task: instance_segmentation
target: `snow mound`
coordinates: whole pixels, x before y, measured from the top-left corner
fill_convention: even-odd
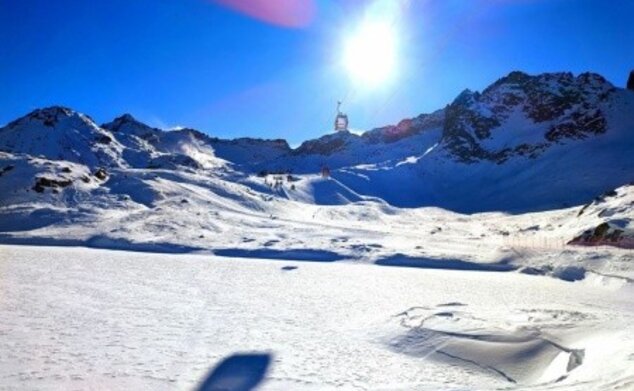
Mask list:
[[[299,181],[295,183],[294,189],[285,190],[285,194],[289,199],[301,202],[320,205],[342,205],[362,201],[366,198],[353,191],[338,181],[332,178],[322,178],[316,175],[311,176],[305,176]]]
[[[401,353],[442,362],[451,366],[467,367],[491,376],[501,378],[511,383],[525,385],[557,382],[566,378],[569,373],[583,364],[585,350],[565,347],[536,328],[507,328],[497,320],[487,320],[466,310],[452,306],[444,305],[437,308],[413,307],[397,315],[396,319],[406,331],[389,342],[391,348]]]

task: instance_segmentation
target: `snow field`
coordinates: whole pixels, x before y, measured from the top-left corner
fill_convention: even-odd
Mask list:
[[[488,389],[628,389],[634,378],[632,361],[634,304],[631,285],[615,291],[579,282],[572,283],[550,278],[510,273],[411,269],[344,262],[306,262],[218,257],[210,255],[173,255],[64,247],[1,246],[0,251],[0,389],[192,389],[212,366],[223,358],[238,352],[269,352],[275,358],[262,390],[308,389],[383,389],[387,390]]]

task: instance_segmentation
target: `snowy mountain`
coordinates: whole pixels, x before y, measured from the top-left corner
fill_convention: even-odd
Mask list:
[[[299,173],[312,173],[319,172],[322,167],[337,168],[368,164],[384,164],[395,163],[406,157],[414,155],[421,155],[439,141],[444,119],[444,109],[431,114],[422,114],[415,118],[403,120],[396,125],[377,128],[358,135],[347,131],[343,131],[327,134],[319,138],[303,142],[298,148],[288,151],[284,154],[247,168],[254,170],[259,168],[269,171],[284,171],[289,170]]]
[[[188,157],[193,159],[192,165],[196,162],[213,166],[221,165],[228,162],[236,164],[255,163],[273,158],[288,152],[290,148],[285,140],[266,140],[250,138],[227,140],[211,137],[199,131],[188,128],[166,131],[151,127],[137,120],[131,114],[126,114],[109,123],[103,124],[102,128],[111,131],[120,142],[127,147],[125,160],[135,167],[155,166],[155,162],[150,160],[162,154],[176,154],[183,155],[182,160]],[[213,156],[218,158],[209,160]]]
[[[213,148],[216,155],[230,162],[241,165],[251,165],[269,161],[285,154],[289,153],[291,149],[286,140],[278,139],[271,140],[254,138],[241,138],[229,140],[216,138],[212,138],[207,141]]]
[[[521,72],[514,72],[499,80],[480,93],[465,90],[446,110],[447,119],[443,131],[443,140],[448,150],[459,160],[465,162],[475,162],[479,160],[489,160],[501,163],[515,156],[527,156],[535,158],[552,144],[604,134],[608,131],[608,121],[606,117],[616,97],[611,96],[617,91],[613,86],[599,75],[587,73],[575,77],[569,73],[545,74],[533,77]]]
[[[121,162],[121,155],[123,147],[109,132],[96,125],[90,117],[67,108],[61,107],[52,107],[36,110],[27,115],[12,122],[0,129],[0,150],[15,153],[22,153],[34,156],[39,156],[54,160],[63,160],[87,165],[92,168],[100,166],[119,166]]]
[[[480,93],[465,91],[441,112],[425,131],[392,144],[381,144],[381,152],[389,154],[374,162],[369,159],[364,162],[343,161],[342,156],[357,155],[355,144],[348,142],[333,155],[328,155],[313,147],[314,153],[299,163],[292,157],[288,159],[288,166],[313,169],[317,162],[329,166],[334,177],[358,193],[379,197],[396,206],[409,207],[433,205],[463,212],[498,210],[517,212],[558,208],[584,203],[603,192],[634,180],[634,93],[615,87],[597,74],[583,74],[575,77],[568,73],[531,76],[514,71]],[[355,139],[350,135],[342,135],[343,139]],[[411,148],[407,152],[400,145]]]
[[[96,221],[107,208],[144,211],[186,206],[180,201],[196,198],[195,202],[246,213],[279,214],[278,204],[333,205],[371,204],[385,212],[393,207],[439,207],[459,212],[528,212],[567,208],[586,203],[602,193],[634,181],[634,92],[614,87],[599,75],[586,73],[575,77],[567,72],[532,76],[514,71],[480,92],[465,91],[443,109],[402,121],[396,125],[374,129],[359,135],[344,131],[309,140],[292,150],[285,140],[238,139],[222,140],[193,129],[163,130],[146,125],[128,113],[98,127],[89,116],[59,106],[37,110],[0,129],[0,171],[0,184],[5,190],[0,197],[2,228],[8,231],[16,224],[27,228],[88,214]],[[330,178],[321,178],[319,174],[323,167],[329,168]],[[593,227],[577,227],[576,235]],[[32,214],[43,216],[34,224]]]
[[[187,167],[195,169],[217,167],[226,163],[214,157],[213,151],[206,143],[208,137],[201,133],[187,129],[171,131],[165,131],[151,127],[137,120],[131,114],[124,114],[113,121],[102,125],[103,129],[108,130],[125,148],[123,152],[123,158],[130,167],[139,168],[163,168],[174,169],[178,167]]]

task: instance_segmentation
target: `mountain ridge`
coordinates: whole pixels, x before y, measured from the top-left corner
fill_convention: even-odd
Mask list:
[[[97,169],[202,170],[211,174],[231,173],[231,181],[253,185],[248,176],[263,172],[291,172],[301,175],[317,174],[325,167],[341,185],[356,194],[382,200],[399,207],[438,206],[462,212],[472,212],[501,209],[510,211],[541,210],[586,202],[598,194],[633,180],[634,164],[634,93],[615,87],[598,74],[547,73],[532,76],[517,70],[495,81],[481,92],[465,90],[443,109],[402,120],[398,124],[374,128],[359,135],[348,132],[329,133],[293,148],[284,140],[251,138],[221,139],[191,128],[164,130],[147,125],[126,113],[99,126],[89,116],[61,106],[38,109],[0,128],[0,151],[82,164],[94,173]],[[465,199],[464,192],[471,194],[472,200]],[[597,160],[590,165],[587,156]]]
[[[273,146],[280,149],[284,153],[293,155],[312,154],[331,154],[341,147],[339,137],[362,140],[368,143],[393,143],[434,127],[443,127],[442,142],[458,137],[455,123],[456,119],[464,119],[464,113],[456,112],[482,102],[490,106],[494,113],[503,117],[508,116],[509,107],[525,104],[528,116],[537,123],[555,120],[567,110],[571,109],[573,103],[583,104],[585,109],[589,109],[598,102],[590,102],[586,99],[581,99],[588,91],[579,92],[569,87],[589,86],[599,91],[594,92],[603,102],[619,88],[615,87],[599,74],[587,72],[575,76],[569,72],[547,73],[532,76],[520,71],[514,71],[497,80],[480,92],[466,89],[444,108],[431,113],[424,113],[414,117],[404,119],[393,125],[382,126],[365,131],[359,135],[343,131],[344,136],[338,136],[334,133],[328,133],[313,139],[306,140],[295,148],[291,148],[286,140],[248,137],[225,139],[188,127],[176,129],[162,129],[150,126],[137,119],[131,113],[126,113],[98,126],[113,133],[132,133],[137,136],[152,137],[149,135],[174,132],[191,133],[197,138],[208,143],[240,144],[240,142]],[[1,129],[14,127],[26,119],[39,119],[49,127],[61,113],[70,116],[75,113],[97,126],[90,116],[63,106],[52,106],[44,108],[37,109],[11,122]],[[476,128],[473,136],[480,140],[489,137],[491,129],[500,126],[499,118],[492,116],[487,117],[471,112],[466,115]],[[576,121],[577,128],[590,133],[600,133],[605,131],[605,124],[600,115],[588,118],[580,118],[579,113],[570,114]],[[584,138],[583,134],[576,133],[570,124],[564,124],[551,130],[547,135],[548,141],[555,141],[568,137]],[[535,95],[535,91],[553,82],[563,85],[558,94],[554,91]],[[512,91],[496,91],[509,86],[524,93],[526,96],[520,96]],[[456,155],[460,158],[461,154],[458,147],[451,146]],[[338,140],[331,145],[321,149],[321,144],[330,143],[334,140]],[[120,129],[128,127],[127,132]],[[485,152],[481,157],[488,157]],[[479,154],[475,150],[474,157]]]

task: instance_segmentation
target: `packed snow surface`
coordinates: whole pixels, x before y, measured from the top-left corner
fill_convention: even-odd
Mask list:
[[[274,360],[260,389],[436,390],[493,389],[569,390],[630,389],[634,386],[634,293],[630,285],[615,289],[581,280],[573,283],[546,277],[504,272],[390,267],[344,261],[320,262],[222,257],[205,254],[161,254],[64,247],[1,246],[0,251],[0,390],[46,389],[193,389],[217,362],[236,353],[255,352],[270,354]]]

